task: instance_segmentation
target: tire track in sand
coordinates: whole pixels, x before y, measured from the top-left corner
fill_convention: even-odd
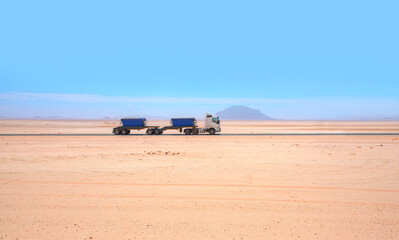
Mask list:
[[[1,197],[9,196],[10,197],[64,197],[87,198],[119,198],[142,199],[149,199],[184,200],[188,200],[209,201],[213,200],[218,201],[251,201],[270,202],[293,203],[318,204],[336,204],[364,206],[364,205],[383,206],[395,207],[399,207],[399,204],[391,203],[382,203],[366,202],[344,201],[338,201],[316,200],[305,200],[299,199],[295,200],[281,199],[253,198],[245,198],[223,197],[202,197],[180,196],[164,196],[136,195],[103,195],[81,194],[14,194],[0,194]]]
[[[384,189],[362,188],[353,188],[337,187],[315,186],[302,186],[272,185],[262,185],[240,184],[207,184],[185,183],[126,183],[104,182],[69,182],[47,181],[33,181],[13,180],[10,180],[2,183],[3,184],[14,183],[27,184],[48,184],[71,185],[104,185],[127,186],[141,186],[164,187],[218,187],[241,188],[260,188],[283,189],[293,189],[316,190],[329,190],[352,191],[376,192],[399,193],[399,189]]]

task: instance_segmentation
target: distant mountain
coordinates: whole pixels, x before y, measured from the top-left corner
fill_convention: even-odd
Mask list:
[[[381,118],[382,121],[398,121],[399,119],[399,117],[384,117],[386,118]]]
[[[398,121],[399,119],[399,117],[378,117],[380,118],[372,117],[357,117],[359,118],[344,119],[342,120],[357,121]],[[340,118],[339,120],[341,120]]]
[[[33,119],[59,119],[62,117],[58,116],[37,116],[33,117]]]
[[[217,114],[221,119],[232,120],[273,120],[273,119],[263,113],[259,110],[254,109],[244,106],[230,106],[224,110],[217,113]]]

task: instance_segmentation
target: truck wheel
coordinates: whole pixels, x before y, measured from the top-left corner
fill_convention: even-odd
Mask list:
[[[192,131],[190,130],[192,129],[184,129],[184,132],[186,135],[190,135]]]
[[[214,130],[216,129],[211,128],[209,131],[210,135],[214,135],[216,131]]]
[[[148,134],[146,135],[152,135],[153,134],[153,130],[152,129],[148,129],[146,133]]]
[[[129,134],[127,129],[124,129],[121,131],[122,135],[126,135]]]
[[[127,134],[130,134],[131,131],[129,129]]]
[[[199,134],[199,130],[197,129],[193,129],[192,132],[193,135],[198,135]]]
[[[155,129],[154,131],[155,135],[160,135],[161,133],[162,132],[158,129]]]
[[[119,129],[115,129],[114,132],[115,135],[119,135],[120,134],[120,130]]]

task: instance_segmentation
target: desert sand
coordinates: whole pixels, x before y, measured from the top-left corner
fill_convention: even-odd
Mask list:
[[[119,122],[111,120],[87,121],[67,120],[0,120],[0,134],[28,134],[51,133],[57,135],[47,136],[0,136],[0,239],[399,239],[399,135],[325,136],[201,135],[195,136],[176,135],[177,130],[161,136],[132,135],[126,136],[62,136],[67,133],[110,133]],[[281,121],[249,122],[226,121],[221,123],[223,133],[399,133],[399,122],[285,122]],[[157,121],[162,125],[168,121]]]

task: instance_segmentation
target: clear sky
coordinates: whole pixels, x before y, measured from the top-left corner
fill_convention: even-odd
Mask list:
[[[249,106],[259,109],[271,117],[282,119],[345,119],[399,117],[399,1],[167,1],[0,1],[0,116],[12,117],[52,116],[93,118],[107,116],[203,116],[207,111],[216,112],[232,104]]]

